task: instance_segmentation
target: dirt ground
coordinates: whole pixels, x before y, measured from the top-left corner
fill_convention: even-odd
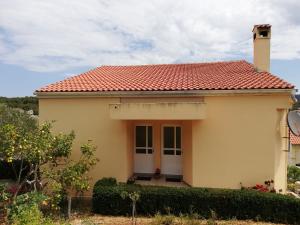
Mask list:
[[[127,217],[114,217],[108,216],[92,215],[90,216],[80,216],[71,220],[71,224],[74,225],[103,225],[131,225],[131,218]],[[217,225],[272,225],[272,223],[259,222],[249,221],[245,221],[232,220],[228,221],[217,221]],[[141,217],[137,218],[137,225],[150,225],[152,219],[150,218]],[[204,225],[208,224],[206,220],[200,220],[199,222]]]

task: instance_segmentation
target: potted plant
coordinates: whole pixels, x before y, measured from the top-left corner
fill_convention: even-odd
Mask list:
[[[158,168],[156,168],[154,175],[155,180],[156,179],[159,179],[161,176],[161,170]]]

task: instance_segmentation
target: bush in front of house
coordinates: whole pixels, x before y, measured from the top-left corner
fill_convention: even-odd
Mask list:
[[[287,173],[288,178],[288,182],[293,183],[297,182],[295,181],[300,181],[300,168],[296,166],[288,166],[288,175]]]
[[[102,186],[100,181],[94,186],[93,197],[93,212],[106,215],[130,215],[132,208],[130,199],[121,197],[123,192],[131,193],[135,192],[139,193],[140,198],[137,204],[137,214],[142,215],[168,214],[170,213],[175,215],[196,213],[206,218],[210,217],[212,211],[216,212],[217,217],[221,219],[231,219],[229,218],[261,220],[280,223],[297,224],[300,220],[300,200],[285,195],[270,193],[263,193],[252,190],[234,190],[222,189],[170,187],[144,186],[122,184],[107,186]]]
[[[114,178],[110,177],[106,177],[104,178],[103,178],[97,181],[94,186],[96,187],[101,186],[116,186],[117,184],[117,180]]]

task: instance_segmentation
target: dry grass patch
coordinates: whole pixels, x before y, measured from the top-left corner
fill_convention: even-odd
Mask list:
[[[143,217],[139,217],[138,219],[137,217],[137,225],[272,225],[272,223],[260,222],[248,221],[230,220],[226,221],[222,220],[218,220],[214,223],[213,221],[205,220],[199,220],[192,222],[194,223],[184,222],[183,218],[175,217],[172,223],[159,223],[157,219]],[[130,225],[132,224],[131,219],[130,217],[116,217],[108,216],[93,215],[89,216],[80,216],[76,218],[75,218],[70,221],[71,225]]]

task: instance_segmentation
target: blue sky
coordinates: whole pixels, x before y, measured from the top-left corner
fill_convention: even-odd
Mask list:
[[[75,0],[71,1],[63,0],[42,1],[38,0],[1,0],[0,5],[0,96],[28,96],[40,87],[104,64],[116,65],[173,63],[214,61],[244,59],[252,62],[252,36],[251,31],[254,24],[265,23],[272,24],[271,72],[300,87],[300,77],[299,73],[300,63],[300,1],[292,0],[268,0],[264,1],[252,0],[245,1],[233,0],[212,0],[208,1],[186,0],[113,0]]]

